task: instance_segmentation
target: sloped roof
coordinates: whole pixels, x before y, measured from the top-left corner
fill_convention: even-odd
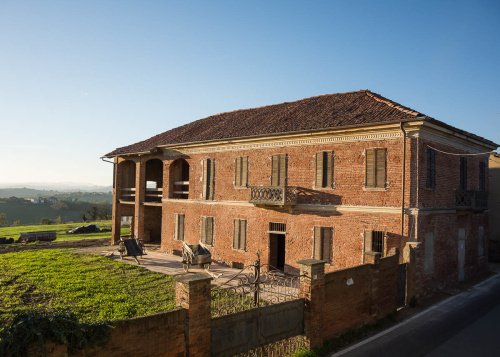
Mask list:
[[[254,108],[231,111],[210,116],[167,131],[142,141],[116,149],[104,156],[110,157],[150,151],[160,146],[174,145],[190,143],[229,139],[323,130],[343,127],[364,126],[415,120],[429,120],[450,127],[444,123],[428,117],[421,113],[390,100],[368,90],[361,90],[352,92],[322,95],[303,99],[296,101]],[[488,141],[472,134],[453,128],[483,141]]]

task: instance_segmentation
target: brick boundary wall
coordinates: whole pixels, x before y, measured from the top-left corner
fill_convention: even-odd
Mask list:
[[[301,275],[298,298],[303,299],[303,319],[305,347],[310,348],[320,347],[327,340],[347,330],[371,323],[388,315],[398,307],[397,292],[399,273],[399,254],[382,258],[376,255],[366,257],[367,264],[325,274],[325,262],[313,259],[308,259],[297,262],[300,268]],[[176,303],[180,308],[176,310],[155,315],[114,322],[110,339],[103,347],[95,347],[69,354],[66,346],[47,343],[43,349],[31,348],[29,356],[64,357],[87,357],[102,356],[107,357],[130,356],[160,357],[169,356],[211,356],[212,321],[210,300],[211,276],[202,272],[197,274],[182,274],[176,278]],[[239,313],[243,320],[248,315]]]
[[[182,309],[178,309],[171,311],[148,316],[116,321],[112,323],[111,337],[105,345],[86,348],[69,354],[67,346],[48,342],[43,346],[34,346],[29,349],[28,356],[33,357],[107,357],[142,356],[155,357],[179,356],[185,356],[185,332],[186,310]]]

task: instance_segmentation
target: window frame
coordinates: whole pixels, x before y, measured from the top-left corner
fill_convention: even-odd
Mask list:
[[[334,229],[332,226],[313,226],[313,234],[312,257],[314,259],[321,260],[326,262],[329,264],[333,264],[333,251]],[[317,255],[319,249],[319,258]],[[324,233],[329,232],[328,235]],[[318,238],[320,242],[318,244]],[[328,247],[325,249],[325,245]],[[327,257],[324,256],[327,254]]]
[[[235,158],[234,163],[235,167],[234,168],[234,181],[233,183],[235,188],[248,188],[248,156],[242,156]]]
[[[183,213],[174,213],[174,240],[179,241],[185,241],[185,214]],[[180,239],[180,235],[182,235],[182,239]]]
[[[247,250],[247,245],[248,219],[238,219],[238,218],[233,220],[233,241],[232,250],[245,251]]]
[[[335,152],[332,150],[323,150],[315,154],[315,181],[314,187],[317,189],[333,189],[335,185],[334,175],[335,171]]]
[[[388,151],[386,147],[375,147],[365,149],[365,170],[364,189],[367,190],[382,191],[387,190],[387,165]],[[369,154],[373,155],[373,169],[369,171]],[[378,179],[380,173],[383,173],[383,182],[379,184],[379,177]],[[379,157],[379,152],[383,152],[385,157],[381,161]],[[368,183],[373,179],[373,185]],[[379,165],[382,166],[382,162],[384,167],[379,167]]]

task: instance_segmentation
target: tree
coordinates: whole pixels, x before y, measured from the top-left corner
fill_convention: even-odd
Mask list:
[[[21,221],[19,218],[18,220],[14,220],[12,223],[12,226],[20,226],[22,222]]]
[[[56,224],[60,224],[63,223],[62,217],[60,216],[59,216],[55,219],[54,223]]]
[[[7,224],[7,216],[4,212],[0,213],[0,226],[3,226]]]
[[[51,219],[47,218],[42,218],[40,223],[43,225],[49,225],[53,223]]]

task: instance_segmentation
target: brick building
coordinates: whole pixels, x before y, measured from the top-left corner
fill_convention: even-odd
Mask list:
[[[119,239],[121,216],[133,216],[132,233],[146,241],[160,244],[163,251],[178,254],[182,248],[181,240],[191,243],[202,241],[209,245],[216,260],[237,266],[253,262],[258,251],[263,261],[288,272],[297,268],[296,260],[312,257],[328,261],[326,270],[336,270],[361,264],[375,254],[387,255],[395,247],[402,252],[401,260],[414,259],[413,280],[416,288],[424,287],[434,288],[464,279],[476,273],[485,263],[488,229],[486,194],[488,157],[474,154],[495,150],[497,144],[439,121],[366,90],[319,96],[293,102],[217,114],[165,132],[146,140],[114,150],[105,156],[114,159],[113,243]]]

